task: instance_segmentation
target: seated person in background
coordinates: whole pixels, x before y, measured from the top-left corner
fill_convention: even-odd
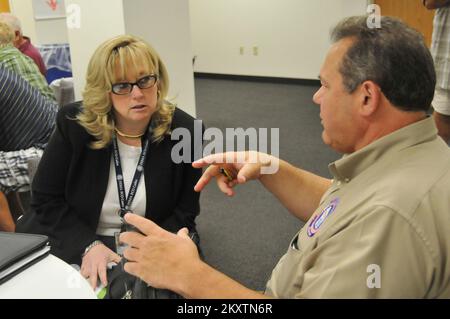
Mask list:
[[[239,162],[236,154],[226,157],[221,154],[212,155],[194,163],[195,168],[209,165],[196,187],[200,191],[214,176],[222,192],[233,196],[233,186],[255,179],[260,181],[292,214],[307,223],[293,238],[285,254],[273,271],[264,295],[243,286],[200,260],[196,249],[183,229],[176,235],[163,230],[152,222],[131,214],[125,216],[126,220],[147,235],[127,231],[119,238],[131,247],[124,250],[125,270],[141,278],[154,287],[169,289],[189,298],[261,298],[265,296],[280,298],[450,298],[450,149],[438,136],[434,120],[426,115],[433,97],[436,78],[431,55],[420,34],[395,18],[381,17],[381,28],[368,29],[366,16],[346,18],[331,32],[333,42],[320,71],[321,86],[312,99],[320,106],[320,116],[323,127],[322,141],[345,156],[329,166],[334,179],[330,180],[305,171],[266,154],[245,153],[248,157]],[[279,168],[275,174],[261,174],[268,165]],[[228,169],[234,178],[230,181],[221,174],[221,168]]]
[[[68,263],[81,265],[81,274],[89,280],[92,287],[96,287],[99,276],[103,285],[107,285],[106,271],[107,263],[120,261],[114,236],[122,230],[122,216],[128,211],[144,216],[169,231],[175,231],[185,226],[194,233],[196,229],[195,219],[199,212],[199,194],[194,191],[194,186],[201,174],[201,169],[193,168],[190,163],[175,163],[171,157],[171,150],[175,143],[170,136],[171,130],[181,127],[188,129],[194,142],[194,119],[167,101],[168,87],[168,75],[164,64],[154,49],[140,39],[125,35],[110,39],[98,47],[89,63],[82,105],[75,103],[63,107],[58,114],[56,129],[43,156],[33,182],[32,211],[20,220],[16,231],[44,234],[50,236],[51,252]]]
[[[55,97],[53,92],[43,75],[40,72],[37,66],[32,59],[22,53],[13,45],[14,37],[14,32],[6,23],[0,22],[0,64],[5,67],[15,72],[21,76],[41,92],[41,94],[55,102]]]
[[[14,72],[0,66],[0,183],[0,230],[14,231],[14,227],[8,205],[3,193],[8,193],[14,191],[29,191],[28,159],[40,157],[55,127],[57,110],[58,106],[54,103],[41,95],[39,91]]]
[[[43,76],[45,77],[47,72],[45,64],[40,53],[38,49],[34,47],[29,38],[23,35],[20,20],[15,16],[9,13],[0,13],[0,22],[3,22],[9,25],[14,32],[15,33],[14,46],[24,54],[28,56],[35,62]]]

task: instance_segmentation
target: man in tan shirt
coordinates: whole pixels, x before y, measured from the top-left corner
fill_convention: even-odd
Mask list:
[[[323,127],[322,141],[345,156],[329,166],[334,180],[326,179],[290,165],[267,154],[248,152],[245,160],[232,163],[222,154],[208,156],[194,163],[195,167],[208,166],[195,188],[199,191],[214,177],[220,189],[229,196],[234,194],[233,186],[257,178],[294,215],[307,223],[294,237],[286,253],[275,268],[263,294],[248,289],[200,260],[194,244],[189,239],[184,228],[177,235],[166,232],[153,223],[133,214],[126,215],[126,221],[138,227],[145,235],[125,232],[120,239],[134,247],[125,250],[126,270],[156,287],[171,289],[188,298],[261,298],[265,296],[283,298],[450,298],[450,174],[450,150],[437,133],[433,119],[426,116],[433,97],[436,78],[432,58],[420,35],[398,20],[386,17],[381,18],[381,28],[369,29],[366,16],[346,18],[336,26],[331,35],[333,43],[320,71],[321,87],[312,98],[320,107],[320,116]],[[273,174],[261,174],[263,168],[278,163],[278,171]],[[226,169],[232,180],[222,174]],[[237,160],[239,153],[229,154]]]

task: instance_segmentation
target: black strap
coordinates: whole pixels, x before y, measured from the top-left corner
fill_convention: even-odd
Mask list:
[[[114,162],[116,174],[116,179],[118,191],[120,207],[121,207],[119,215],[122,219],[126,212],[129,211],[132,203],[136,194],[138,185],[144,169],[144,165],[146,157],[148,152],[149,144],[149,139],[145,136],[144,142],[137,166],[135,171],[128,195],[126,197],[125,191],[125,187],[123,179],[123,175],[120,158],[120,155],[116,135],[113,138],[113,148]]]

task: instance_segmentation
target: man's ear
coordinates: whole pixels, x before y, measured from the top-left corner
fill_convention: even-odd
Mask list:
[[[376,112],[380,103],[381,93],[380,87],[372,81],[366,81],[361,84],[360,89],[361,98],[360,111],[361,116],[370,116]]]
[[[19,47],[20,45],[20,31],[15,31],[14,34],[15,32],[15,37],[13,41],[14,45],[14,46]]]

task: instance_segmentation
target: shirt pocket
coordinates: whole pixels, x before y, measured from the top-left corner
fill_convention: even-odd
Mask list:
[[[298,239],[300,233],[297,233],[291,241],[288,250],[278,263],[273,272],[271,278],[268,283],[266,292],[275,297],[280,298],[293,298],[300,292],[303,280],[303,273],[302,266],[303,252]]]

